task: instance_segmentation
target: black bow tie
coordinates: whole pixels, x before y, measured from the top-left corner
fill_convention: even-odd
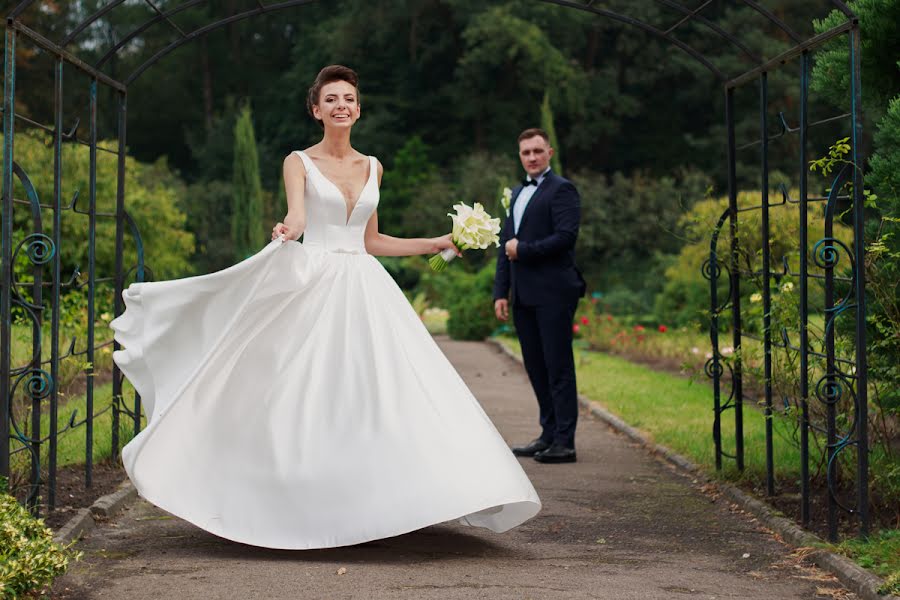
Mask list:
[[[538,184],[537,180],[536,179],[525,178],[522,182],[522,186],[525,187],[532,185],[537,186]]]

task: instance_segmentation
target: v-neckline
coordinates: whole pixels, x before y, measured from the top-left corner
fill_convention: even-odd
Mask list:
[[[303,151],[299,151],[307,157],[312,165],[323,179],[329,183],[338,193],[344,203],[346,218],[344,226],[348,226],[353,215],[371,181],[372,173],[372,164],[371,157],[367,157],[368,163],[368,169],[369,173],[363,186],[355,201],[351,207],[340,188],[324,174],[312,158]]]

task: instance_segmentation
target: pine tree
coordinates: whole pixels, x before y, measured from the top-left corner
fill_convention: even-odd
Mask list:
[[[245,105],[241,111],[234,127],[233,190],[231,231],[237,260],[242,260],[259,250],[264,243],[263,210],[263,202],[256,143],[249,105]]]
[[[551,166],[554,172],[558,175],[562,176],[562,170],[560,149],[554,126],[554,119],[552,109],[550,102],[549,93],[545,91],[541,107],[541,128],[546,131],[549,137],[549,144],[554,150],[554,155],[551,159]]]

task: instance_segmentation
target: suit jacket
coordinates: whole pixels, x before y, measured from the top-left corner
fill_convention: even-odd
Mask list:
[[[509,298],[524,305],[533,306],[574,302],[586,293],[586,284],[574,261],[574,249],[580,222],[580,196],[571,182],[549,171],[531,198],[522,216],[518,233],[514,231],[513,209],[523,187],[514,188],[509,214],[501,230],[494,286],[494,299]],[[505,253],[505,243],[514,237],[519,240],[517,261],[510,261]]]

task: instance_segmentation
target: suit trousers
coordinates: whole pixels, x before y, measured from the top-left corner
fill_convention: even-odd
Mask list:
[[[514,322],[522,351],[524,365],[538,401],[542,431],[540,437],[543,441],[574,449],[575,431],[578,413],[578,406],[575,367],[572,344],[573,335],[572,324],[577,302],[534,306],[525,306],[515,301],[512,308]]]

